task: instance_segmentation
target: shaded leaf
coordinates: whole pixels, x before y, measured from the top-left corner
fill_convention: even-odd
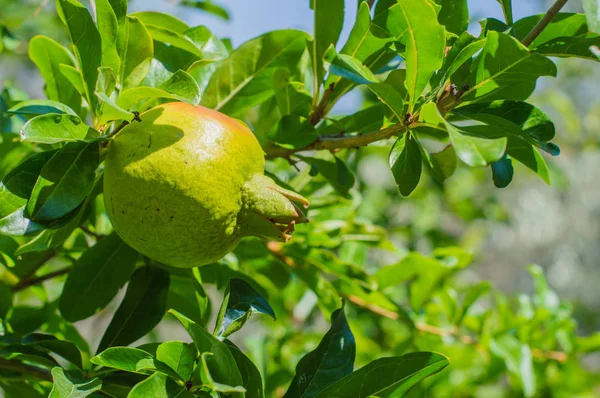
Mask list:
[[[133,387],[127,396],[127,398],[146,398],[150,397],[157,398],[175,398],[186,387],[180,387],[171,379],[166,375],[160,372],[156,372],[151,376]]]
[[[493,176],[493,180],[494,184],[497,188],[504,188],[508,186],[512,180],[514,173],[514,169],[512,165],[512,160],[505,155],[501,159],[495,162],[491,163],[491,167]]]
[[[152,58],[154,53],[154,48],[152,38],[144,25],[137,17],[131,16],[127,16],[125,22],[122,43],[119,51],[122,61],[119,75],[124,89],[137,86],[145,77],[149,73]]]
[[[329,68],[329,72],[333,74],[347,79],[357,84],[366,84],[377,83],[379,82],[374,74],[364,65],[357,59],[349,55],[343,54],[339,54],[334,57]]]
[[[417,186],[420,180],[422,168],[421,153],[420,147],[415,138],[408,131],[394,143],[390,153],[389,160],[390,168],[400,192],[404,196],[409,196]]]
[[[459,35],[467,30],[469,22],[469,12],[467,0],[434,0],[442,7],[438,15],[438,19],[441,24],[445,26],[447,31]]]
[[[22,339],[22,343],[42,350],[48,353],[55,353],[77,366],[78,368],[82,369],[82,358],[81,353],[75,344],[69,341],[59,340],[54,336],[46,334],[35,333],[26,336]]]
[[[199,368],[200,378],[204,387],[213,392],[224,393],[226,394],[239,393],[245,396],[245,389],[241,386],[233,386],[220,383],[214,381],[208,367],[207,360],[215,354],[210,352],[206,352],[201,354],[201,359],[200,363],[198,367]]]
[[[102,381],[98,378],[94,378],[93,380],[82,383],[76,384],[65,375],[64,370],[59,367],[52,368],[53,386],[49,396],[49,398],[83,398],[88,396],[102,388]]]
[[[197,356],[197,352],[194,345],[176,341],[171,341],[160,344],[157,349],[156,358],[167,365],[180,376],[182,380],[186,381],[191,379],[192,374]]]
[[[50,113],[57,114],[67,114],[77,116],[76,112],[63,103],[50,100],[30,100],[21,102],[7,110],[5,113],[11,115],[41,115]]]
[[[435,179],[440,182],[443,182],[447,179],[453,175],[456,170],[458,165],[456,152],[452,146],[447,146],[445,149],[439,152],[431,154],[430,157],[432,169],[432,174]]]
[[[296,149],[303,148],[315,141],[318,137],[317,131],[307,118],[295,115],[285,115],[280,120],[269,135],[269,137],[272,141],[285,148]]]
[[[504,14],[505,20],[508,25],[512,25],[513,23],[513,15],[512,4],[512,0],[497,0],[497,1],[501,6]]]
[[[264,398],[264,393],[262,376],[256,366],[239,348],[226,339],[224,342],[234,358],[243,380],[242,386],[246,389],[245,396],[247,398]]]

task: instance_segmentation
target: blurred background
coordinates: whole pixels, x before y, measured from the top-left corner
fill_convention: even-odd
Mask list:
[[[514,181],[505,190],[493,187],[489,169],[461,169],[442,187],[435,189],[417,189],[408,200],[396,193],[396,186],[387,165],[387,150],[376,146],[362,149],[352,155],[362,197],[357,213],[386,229],[397,246],[426,253],[439,246],[459,245],[474,253],[474,265],[460,276],[469,281],[490,280],[494,286],[508,294],[530,293],[533,286],[525,265],[537,263],[545,270],[549,283],[563,298],[572,302],[580,333],[584,335],[600,329],[600,177],[600,69],[596,62],[574,59],[556,61],[560,65],[558,78],[542,78],[531,102],[547,112],[557,125],[556,142],[562,149],[561,156],[546,159],[550,170],[551,186],[547,185],[534,173],[517,163]],[[191,26],[206,25],[218,36],[230,39],[234,47],[269,30],[291,28],[312,32],[312,13],[306,0],[219,0],[218,4],[228,11],[218,16],[198,9],[182,6],[179,1],[161,0],[130,0],[130,11],[153,10],[175,15]],[[2,38],[0,61],[0,90],[8,90],[13,100],[21,95],[33,98],[43,98],[43,82],[37,70],[27,57],[27,39],[40,32],[66,43],[66,34],[54,12],[53,0],[0,0],[0,31]],[[502,12],[497,0],[471,0],[471,33],[479,34],[477,20],[484,17],[502,18]],[[515,20],[527,15],[545,12],[551,2],[541,0],[513,1]],[[369,98],[366,93],[356,90],[336,106],[334,112],[348,114],[358,111]],[[353,24],[356,13],[355,0],[346,0],[346,23],[339,43],[343,44]],[[375,252],[371,262],[383,264],[396,260]],[[572,1],[568,9],[579,12],[580,1]],[[427,180],[420,184],[432,186]],[[81,326],[92,328],[93,323]]]

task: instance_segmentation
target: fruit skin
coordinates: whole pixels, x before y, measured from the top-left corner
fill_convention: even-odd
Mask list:
[[[142,122],[133,122],[121,130],[109,144],[104,173],[104,194],[106,209],[115,230],[127,244],[153,260],[177,267],[195,267],[215,262],[234,249],[241,237],[251,235],[286,241],[295,223],[307,221],[298,207],[290,199],[309,205],[305,198],[280,188],[271,180],[263,175],[265,161],[263,151],[253,133],[242,123],[216,111],[184,103],[174,102],[155,107],[140,116]]]

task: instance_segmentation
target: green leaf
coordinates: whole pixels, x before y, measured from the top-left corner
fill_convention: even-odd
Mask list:
[[[513,23],[513,15],[512,4],[512,0],[497,0],[497,2],[501,5],[504,15],[505,20],[508,25],[512,25]]]
[[[186,6],[193,7],[205,11],[205,12],[219,17],[226,21],[230,21],[230,15],[226,9],[216,4],[211,1],[189,0],[182,0],[182,4]]]
[[[198,105],[200,101],[200,89],[194,78],[184,71],[182,70],[178,70],[165,82],[159,88],[193,105]]]
[[[530,46],[530,50],[550,56],[565,57],[578,57],[598,61],[590,47],[600,45],[600,35],[591,33],[584,15],[580,14],[564,13],[559,13],[543,30]],[[544,16],[543,14],[526,17],[515,22],[514,29],[516,38],[522,40],[537,24]]]
[[[596,0],[583,0],[583,5],[584,9],[587,19],[590,30],[591,31],[596,33],[600,33],[600,3]]]
[[[101,66],[110,68],[115,71],[120,70],[120,65],[121,61],[117,49],[118,33],[118,22],[117,17],[109,0],[92,0],[95,8],[97,26],[101,37],[102,53],[101,62]]]
[[[138,365],[139,362],[147,359],[152,359],[152,355],[140,349],[127,347],[111,347],[91,358],[90,362],[97,365],[122,370],[129,372],[138,372]]]
[[[446,148],[439,152],[431,154],[430,158],[432,169],[432,175],[437,181],[442,182],[449,178],[453,175],[456,170],[458,165],[456,152],[452,146],[447,146]]]
[[[513,159],[517,160],[529,168],[537,174],[548,184],[550,184],[550,179],[548,167],[544,159],[536,149],[531,145],[515,137],[508,137],[507,146],[507,152]]]
[[[504,334],[503,336],[491,339],[490,350],[497,356],[503,359],[509,372],[520,381],[522,386],[525,397],[531,397],[535,396],[536,388],[536,375],[534,370],[532,354],[529,346],[521,342],[513,336],[509,334]]]
[[[292,114],[303,117],[308,117],[312,100],[310,93],[305,88],[303,83],[299,82],[291,81],[289,71],[285,69],[281,69],[274,74],[273,83],[278,108],[283,116]]]
[[[94,113],[97,101],[93,94],[95,90],[96,82],[98,75],[98,69],[101,65],[102,49],[101,37],[87,8],[75,0],[58,0],[57,7],[59,6],[59,13],[68,29],[71,42],[77,50],[76,56],[79,61],[79,67],[85,86],[86,98]]]
[[[183,314],[197,323],[204,326],[207,322],[211,311],[209,299],[203,287],[200,274],[197,268],[186,270],[183,275],[172,273],[167,302],[167,308],[174,309]]]
[[[166,303],[169,284],[169,273],[163,269],[150,267],[143,267],[134,272],[129,283],[125,296],[107,329],[99,345],[98,353],[111,346],[124,346],[134,342],[148,333],[160,322],[166,310]]]
[[[150,397],[157,398],[175,398],[186,387],[180,387],[171,379],[166,375],[160,372],[156,372],[151,376],[133,387],[127,396],[127,398],[146,398]]]
[[[225,344],[233,356],[243,379],[243,383],[242,386],[246,389],[245,398],[265,398],[264,392],[262,376],[254,363],[236,346],[232,342],[225,340]]]
[[[6,235],[24,235],[36,232],[44,228],[42,226],[33,222],[24,216],[25,208],[41,171],[45,165],[57,151],[53,150],[34,154],[29,157],[13,170],[5,176],[0,185],[0,233]]]
[[[297,364],[295,376],[288,390],[284,396],[288,398],[295,397],[316,397],[322,391],[336,382],[352,373],[355,359],[355,340],[347,322],[343,306],[332,314],[331,321],[331,326],[315,350],[305,355]]]
[[[222,340],[237,331],[242,327],[253,313],[260,313],[268,315],[276,319],[274,312],[267,300],[250,285],[243,280],[233,278],[230,282],[225,292],[223,302],[218,316],[215,325],[216,336]]]
[[[488,293],[491,289],[491,285],[488,281],[484,281],[474,286],[470,287],[467,291],[465,296],[462,302],[461,308],[459,312],[457,312],[456,317],[454,321],[456,325],[460,325],[463,321],[469,310],[476,301],[482,296]]]
[[[333,188],[343,196],[347,196],[350,190],[355,184],[355,177],[346,164],[342,160],[335,156],[323,155],[328,157],[326,159],[302,156],[298,155],[298,157],[309,164],[331,184]]]
[[[295,30],[281,30],[267,33],[243,44],[230,55],[216,70],[204,94],[201,104],[207,107],[232,115],[240,114],[249,108],[259,104],[273,95],[272,84],[273,75],[278,68],[294,69],[305,50],[307,35],[303,32]]]
[[[75,322],[89,317],[106,307],[124,284],[128,281],[138,257],[138,253],[123,242],[116,233],[112,233],[84,252],[74,265],[73,269],[69,274],[65,283],[59,303],[59,309],[64,318],[71,322]]]
[[[387,28],[392,35],[399,37],[400,41],[406,45],[406,50],[404,55],[406,64],[406,85],[410,96],[409,113],[413,112],[414,106],[436,70],[440,69],[443,62],[445,46],[445,34],[444,27],[438,21],[436,7],[428,1],[398,0],[398,4],[389,8],[386,24]]]
[[[408,131],[395,142],[391,150],[389,158],[389,165],[400,192],[404,196],[409,196],[417,186],[420,180],[422,168],[421,153],[420,146],[414,137]]]
[[[35,222],[46,223],[62,218],[75,210],[82,204],[93,188],[96,175],[95,173],[100,161],[99,156],[99,143],[72,142],[66,145],[57,151],[42,169],[34,187],[27,205],[27,212],[30,219]]]
[[[310,0],[311,7],[314,11],[314,35],[311,52],[314,77],[315,81],[315,88],[314,92],[316,96],[325,73],[323,66],[323,62],[325,54],[330,46],[335,47],[342,31],[344,19],[344,0]]]
[[[374,74],[364,65],[357,59],[349,55],[343,54],[337,54],[331,63],[329,69],[330,73],[337,76],[343,77],[357,84],[366,84],[377,83],[379,82]]]
[[[50,100],[30,100],[21,102],[7,110],[4,114],[15,115],[41,115],[50,113],[57,114],[67,114],[77,116],[76,112],[63,103]]]
[[[366,398],[374,396],[387,397],[405,397],[415,385],[430,376],[441,371],[449,364],[448,359],[441,354],[428,352],[413,352],[400,357],[381,358],[372,362],[335,383],[315,396],[319,398],[333,397],[356,398]]]
[[[445,26],[447,31],[459,35],[467,30],[469,22],[469,12],[467,0],[434,0],[442,7],[438,15],[438,19],[441,24]]]
[[[168,29],[177,33],[183,33],[190,28],[188,25],[179,19],[171,15],[159,12],[149,11],[143,11],[130,14],[142,21],[144,25],[150,25]]]
[[[59,69],[60,73],[66,78],[74,89],[78,92],[80,96],[87,99],[86,95],[87,95],[85,86],[82,75],[78,69],[72,66],[64,64],[60,64]]]
[[[63,142],[71,142],[80,141],[97,137],[99,133],[84,123],[78,116],[69,114],[50,113],[37,116],[29,120],[23,127],[21,131],[21,137],[23,141],[33,142],[47,144],[53,144]]]
[[[82,362],[82,356],[80,351],[75,344],[69,341],[59,340],[54,336],[45,334],[35,333],[25,336],[22,340],[23,344],[34,347],[48,353],[55,353],[77,366],[79,369],[83,369]]]
[[[403,121],[407,109],[405,107],[403,93],[390,84],[386,83],[370,84],[368,87],[377,97],[381,102],[391,110],[397,121]]]
[[[284,115],[279,121],[274,128],[272,132],[269,133],[269,139],[281,146],[285,148],[296,149],[303,148],[315,141],[318,137],[317,131],[307,118],[295,115]]]
[[[127,16],[125,20],[123,38],[119,53],[122,60],[119,76],[124,89],[135,87],[142,81],[149,72],[154,50],[152,38],[144,24],[137,18],[133,16]]]
[[[44,36],[34,36],[29,43],[29,57],[37,66],[46,84],[44,91],[48,99],[54,101],[64,104],[79,113],[81,107],[81,97],[75,88],[71,85],[69,81],[59,70],[59,65],[63,64],[65,65],[74,66],[74,63],[68,51],[54,40]]]
[[[63,369],[59,367],[54,367],[51,372],[53,379],[53,386],[49,396],[49,398],[83,398],[88,396],[101,389],[102,387],[102,381],[98,378],[88,381],[82,383],[76,384],[70,379],[65,374]]]
[[[242,384],[242,377],[236,365],[235,360],[225,344],[214,337],[204,329],[188,318],[174,310],[168,311],[176,317],[188,332],[192,338],[199,352],[210,352],[214,354],[208,364],[210,371],[216,382],[232,386],[237,386]]]
[[[514,174],[514,170],[511,159],[506,156],[506,153],[501,159],[495,162],[491,163],[492,172],[494,185],[498,188],[504,188],[508,186],[512,180]]]
[[[199,368],[200,378],[202,382],[203,388],[205,388],[212,392],[222,393],[229,394],[236,393],[240,393],[241,396],[245,396],[245,389],[241,386],[234,386],[228,385],[221,383],[215,382],[210,372],[207,361],[207,358],[211,358],[214,354],[210,352],[206,352],[201,354],[201,362],[198,368]]]
[[[194,345],[176,341],[171,341],[160,344],[157,349],[156,358],[167,365],[180,376],[182,380],[186,381],[191,379],[192,374],[197,356],[197,352]]]
[[[541,76],[556,76],[557,72],[555,64],[543,55],[528,52],[530,51],[514,38],[494,31],[488,31],[486,43],[474,66],[468,82],[471,88],[461,97],[465,101],[490,102],[497,99],[508,99],[523,100],[528,97],[537,79]],[[515,89],[518,85],[521,89]]]

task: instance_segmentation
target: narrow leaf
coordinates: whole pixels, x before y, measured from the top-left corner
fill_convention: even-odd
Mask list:
[[[398,139],[392,148],[390,153],[389,160],[390,168],[400,192],[404,196],[409,196],[417,186],[420,180],[422,168],[421,153],[420,147],[415,138],[410,133],[406,133]]]

